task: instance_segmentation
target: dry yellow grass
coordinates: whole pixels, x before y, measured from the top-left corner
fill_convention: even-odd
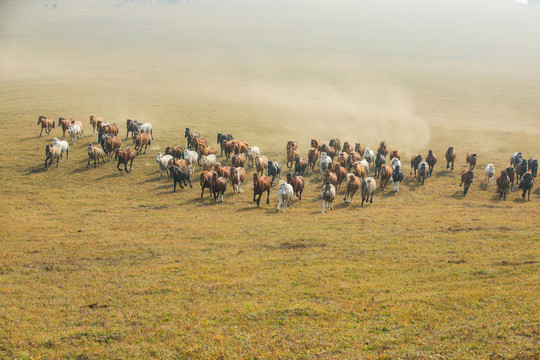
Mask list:
[[[363,58],[357,67],[338,58],[338,67],[324,68],[332,54],[276,53],[276,59],[290,59],[285,64],[262,59],[275,45],[259,53],[244,49],[230,58],[219,52],[219,42],[200,34],[203,46],[181,41],[169,50],[184,63],[167,58],[168,34],[161,44],[137,29],[140,39],[107,33],[118,26],[106,21],[119,16],[119,24],[130,24],[122,8],[89,6],[82,15],[71,6],[32,22],[18,13],[14,2],[6,2],[5,31],[0,43],[3,56],[0,84],[0,130],[4,139],[0,153],[0,232],[0,357],[18,359],[51,358],[306,359],[421,358],[539,358],[539,189],[536,184],[529,203],[513,191],[505,203],[483,181],[485,164],[494,163],[498,174],[515,150],[539,159],[538,74],[537,68],[505,69],[504,60],[451,57],[432,63],[429,56]],[[229,132],[258,146],[269,158],[284,161],[286,140],[296,138],[305,157],[311,136],[326,141],[335,136],[374,147],[383,139],[402,152],[406,178],[399,194],[377,190],[373,204],[360,208],[358,193],[352,205],[344,205],[339,191],[333,210],[323,215],[318,176],[307,176],[304,197],[285,213],[275,211],[277,192],[273,187],[269,205],[262,201],[258,210],[253,202],[250,175],[242,193],[234,196],[229,186],[223,204],[216,205],[206,194],[200,202],[199,169],[192,178],[194,187],[173,193],[171,180],[160,180],[155,154],[169,145],[184,144],[184,128],[197,129],[215,145],[216,132]],[[44,148],[60,130],[39,138],[37,116],[68,116],[82,121],[89,135],[88,116],[94,113],[120,125],[120,137],[124,139],[126,117],[153,122],[155,140],[150,151],[134,160],[132,174],[117,171],[115,162],[86,170],[86,146],[93,136],[70,146],[70,159],[47,171],[44,167]],[[430,148],[440,158],[433,175],[422,187],[408,175],[410,156],[419,151],[424,157]],[[479,160],[474,182],[466,198],[458,185],[466,151],[477,151]],[[72,33],[80,35],[86,21],[102,21],[88,40],[63,34],[57,19],[70,15]],[[139,18],[155,23],[163,13],[126,5]],[[454,145],[458,155],[455,172],[445,171],[444,151]],[[193,11],[206,26],[216,20],[194,7]],[[207,53],[223,55],[216,61],[199,62]],[[50,37],[67,40],[69,51]],[[166,15],[164,24],[176,29]]]

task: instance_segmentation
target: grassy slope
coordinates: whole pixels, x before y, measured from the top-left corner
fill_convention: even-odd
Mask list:
[[[539,75],[532,60],[464,57],[445,60],[443,56],[378,58],[332,69],[333,53],[287,57],[287,49],[279,48],[264,62],[255,56],[232,60],[215,50],[217,70],[209,71],[216,63],[199,62],[216,43],[173,47],[153,42],[152,21],[127,42],[108,38],[118,33],[109,18],[93,27],[104,13],[76,10],[47,18],[40,13],[19,25],[16,12],[3,18],[0,130],[5,139],[0,152],[0,231],[0,358],[251,358],[373,358],[382,356],[412,358],[538,358],[539,187],[535,186],[531,202],[523,202],[516,192],[503,202],[482,182],[484,166],[491,161],[499,172],[514,150],[538,158]],[[336,200],[334,211],[321,215],[320,182],[308,175],[305,197],[284,214],[273,211],[278,202],[273,189],[270,204],[255,208],[249,181],[240,195],[233,196],[228,188],[224,204],[216,205],[206,196],[202,202],[194,174],[194,188],[173,193],[170,181],[160,179],[154,155],[168,145],[184,143],[184,127],[198,129],[214,143],[216,132],[223,130],[260,147],[270,158],[283,160],[286,140],[296,137],[305,156],[310,137],[361,141],[373,148],[383,137],[404,153],[405,170],[413,152],[431,149],[440,157],[434,175],[422,188],[408,176],[399,194],[377,191],[373,204],[361,208],[357,200],[349,207]],[[56,128],[50,136],[38,137],[37,115],[70,116],[87,124],[91,112],[118,123],[124,137],[126,117],[153,121],[156,139],[152,149],[135,160],[132,174],[119,173],[113,163],[85,171],[87,138],[71,148],[71,158],[46,172],[43,166],[45,144],[60,133]],[[464,198],[458,185],[466,151],[479,153],[479,167],[470,193]],[[394,116],[397,125],[418,118],[426,123],[415,147],[414,134],[386,122]],[[443,153],[450,144],[458,151],[457,169],[452,173],[443,169]],[[374,65],[392,81],[371,74]],[[119,29],[128,34],[136,30],[130,23]],[[182,37],[172,30],[166,40]],[[538,45],[523,38],[527,49]],[[82,38],[88,26],[96,31]],[[62,25],[67,17],[72,34]]]
[[[270,203],[257,210],[251,201],[251,184],[246,184],[244,193],[235,197],[229,191],[223,204],[215,205],[209,198],[199,201],[199,186],[172,194],[170,180],[160,181],[153,150],[135,160],[133,174],[119,173],[111,163],[84,172],[86,140],[72,147],[71,158],[46,172],[43,168],[43,147],[59,130],[38,139],[35,119],[38,114],[59,114],[72,105],[74,117],[84,119],[92,106],[61,89],[54,89],[67,98],[59,105],[40,103],[42,94],[34,90],[28,102],[29,85],[14,83],[1,91],[8,104],[2,110],[2,132],[9,139],[0,155],[3,196],[0,201],[2,230],[0,286],[0,351],[3,357],[149,357],[185,357],[342,358],[390,356],[417,357],[538,357],[538,188],[529,202],[523,202],[515,192],[503,203],[482,183],[482,161],[470,194],[464,199],[457,184],[467,138],[462,132],[432,129],[431,148],[441,156],[450,137],[458,151],[458,168],[451,174],[438,163],[434,176],[422,188],[408,176],[399,195],[378,190],[373,204],[361,209],[357,201],[348,207],[337,200],[333,211],[322,216],[316,176],[308,176],[305,198],[285,214],[275,212],[276,195],[273,191]],[[212,140],[216,131],[228,128],[232,109],[203,124],[183,120],[156,125],[156,146],[183,143],[183,127],[198,128]],[[232,132],[240,139],[273,139],[264,152],[283,161],[286,137],[269,129],[264,135],[246,125]],[[524,138],[490,153],[498,170],[505,164],[508,153],[519,145],[528,155],[533,150],[534,138]],[[210,105],[195,104],[180,111],[187,120],[210,110]],[[163,104],[153,114],[157,120],[169,117],[172,109]],[[493,132],[490,136],[506,138],[505,132]],[[249,117],[249,109],[235,115]]]

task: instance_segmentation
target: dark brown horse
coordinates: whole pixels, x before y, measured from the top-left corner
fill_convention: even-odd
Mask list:
[[[449,147],[446,152],[445,155],[446,160],[447,162],[446,169],[449,169],[450,167],[450,163],[452,164],[451,166],[451,170],[455,169],[454,168],[454,161],[455,163],[456,154],[454,150],[454,147]]]
[[[129,173],[131,172],[133,159],[134,159],[136,155],[134,150],[130,149],[116,149],[115,154],[115,159],[118,159],[117,170],[122,171],[119,167],[121,163],[125,165],[125,171]],[[130,164],[130,168],[128,172],[127,168],[127,165],[128,161]]]
[[[296,176],[288,172],[287,177],[287,183],[291,185],[296,196],[301,200],[301,199],[305,184],[304,179],[302,176]]]
[[[62,130],[63,134],[62,138],[65,138],[65,132],[67,131],[69,124],[71,124],[72,119],[67,119],[62,117],[58,119],[58,125]]]
[[[211,191],[214,197],[215,201],[215,203],[222,202],[223,202],[223,196],[227,186],[227,179],[223,177],[218,177],[217,173],[212,174]]]
[[[257,203],[257,207],[259,207],[260,199],[263,193],[267,191],[267,204],[269,204],[269,197],[271,186],[271,179],[267,176],[261,176],[257,173],[256,172],[253,176],[254,188],[254,192],[253,201]],[[258,198],[255,197],[258,195]]]
[[[470,186],[470,185],[473,181],[474,173],[473,175],[473,170],[468,169],[464,169],[461,175],[461,179],[460,188],[463,184],[464,186],[464,196],[466,195]]]

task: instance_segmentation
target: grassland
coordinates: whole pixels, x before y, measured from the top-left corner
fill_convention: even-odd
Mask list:
[[[346,63],[331,69],[320,66],[326,59],[303,63],[305,54],[290,56],[294,61],[257,68],[263,62],[255,55],[241,61],[219,58],[219,69],[211,71],[212,62],[198,62],[197,50],[185,55],[176,46],[169,50],[186,64],[169,61],[162,44],[140,39],[151,52],[129,53],[130,44],[102,44],[100,36],[110,26],[105,19],[91,39],[78,38],[77,20],[69,23],[72,33],[60,36],[59,15],[48,15],[16,33],[5,31],[0,38],[3,52],[0,82],[0,132],[4,138],[0,155],[0,359],[69,358],[73,359],[132,358],[227,359],[502,358],[528,359],[539,358],[539,247],[540,191],[536,183],[529,203],[514,192],[504,202],[483,181],[483,168],[491,162],[500,172],[514,150],[538,158],[540,75],[535,67],[505,67],[504,59],[442,58],[378,57],[357,64],[373,71],[361,71]],[[155,154],[169,145],[184,144],[183,132],[186,126],[200,131],[215,145],[216,133],[224,131],[260,147],[271,159],[284,160],[286,140],[297,138],[304,156],[311,137],[360,141],[373,148],[383,139],[404,153],[405,170],[411,155],[432,150],[440,157],[432,178],[422,187],[408,175],[398,194],[377,190],[373,203],[361,209],[358,199],[351,205],[342,204],[340,190],[333,211],[321,215],[320,182],[309,174],[303,199],[285,213],[275,211],[277,196],[273,188],[269,204],[256,209],[249,180],[239,196],[228,190],[223,203],[216,206],[206,193],[202,201],[195,171],[193,188],[172,192],[171,180],[160,180]],[[132,174],[117,171],[115,162],[85,171],[89,136],[88,116],[94,113],[120,125],[120,136],[124,139],[126,117],[153,122],[155,140],[148,152],[134,160]],[[44,167],[44,148],[61,130],[39,137],[37,116],[68,116],[84,122],[86,138],[71,147],[70,158],[46,171]],[[466,151],[476,151],[480,159],[474,182],[466,198],[458,185]],[[455,146],[458,156],[454,172],[444,169],[443,153],[448,146]],[[68,15],[81,21],[96,15],[82,15],[70,9]],[[69,43],[65,48],[50,38],[51,33]],[[4,21],[8,30],[22,17],[13,17]],[[46,51],[47,57],[37,57],[38,50]]]

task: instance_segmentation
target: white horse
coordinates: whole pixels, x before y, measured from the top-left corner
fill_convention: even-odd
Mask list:
[[[259,156],[261,155],[259,147],[255,146],[251,147],[247,147],[246,154],[248,162],[248,163],[252,168],[254,165],[255,157]]]
[[[141,124],[138,124],[138,132],[141,133],[147,133],[151,135],[151,139],[153,140],[152,124],[150,123],[145,123]]]
[[[59,145],[61,149],[61,159],[64,152],[66,153],[66,159],[70,158],[69,157],[69,145],[68,141],[64,140],[59,140],[57,137],[53,138],[53,146],[55,145]]]
[[[186,150],[184,153],[184,158],[186,161],[187,162],[190,173],[193,173],[194,172],[195,164],[197,163],[198,159],[198,153],[195,151]]]
[[[160,179],[164,178],[163,177],[163,171],[165,171],[167,175],[167,177],[170,177],[168,168],[168,164],[171,159],[173,159],[173,155],[164,155],[164,156],[160,153],[158,153],[157,156],[156,161],[159,165],[160,169]]]
[[[423,186],[426,177],[429,172],[429,164],[428,166],[427,162],[424,161],[420,163],[417,168],[418,175],[418,182],[421,182]]]
[[[283,203],[283,210],[285,213],[287,205],[292,208],[292,201],[294,193],[292,185],[288,184],[284,180],[280,180],[279,183],[279,187],[278,194],[279,200],[278,205],[275,211],[279,211],[279,209],[282,203]]]
[[[330,168],[332,161],[332,159],[328,156],[326,152],[321,152],[320,168],[319,181],[321,178],[323,173]]]
[[[336,187],[328,181],[323,185],[322,194],[323,202],[323,206],[322,213],[324,213],[326,209],[332,210],[333,208],[333,201],[335,197],[336,193]]]
[[[486,179],[489,187],[489,185],[493,186],[493,180],[495,172],[495,169],[493,164],[488,164],[485,169],[485,176],[486,174],[485,181]]]
[[[211,155],[202,155],[201,158],[201,167],[203,171],[209,171],[214,167],[215,167],[217,160],[216,156],[213,154],[209,154]]]
[[[68,127],[68,133],[69,133],[74,144],[76,145],[76,140],[79,135],[81,139],[84,139],[81,127],[77,124],[69,124]]]
[[[362,160],[358,162],[363,166],[364,166],[365,170],[366,170],[366,174],[369,175],[370,171],[370,164],[366,159],[362,159]]]
[[[375,161],[375,155],[374,151],[368,148],[366,148],[364,156],[364,158],[368,163],[370,166],[371,167],[372,167]],[[368,173],[369,175],[369,170]]]
[[[362,180],[361,188],[362,202],[361,206],[363,207],[364,202],[368,202],[372,203],[373,195],[376,189],[376,180],[372,177],[366,177],[368,178]]]
[[[398,158],[394,157],[390,163],[390,166],[393,168],[394,172],[396,168],[398,165],[401,169],[402,166],[400,160]]]

